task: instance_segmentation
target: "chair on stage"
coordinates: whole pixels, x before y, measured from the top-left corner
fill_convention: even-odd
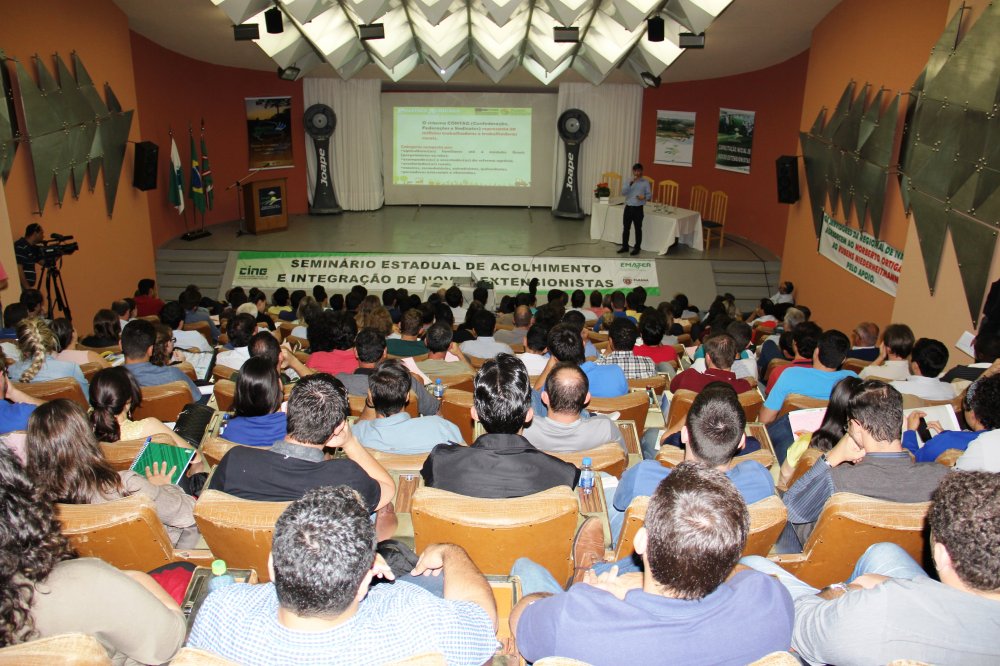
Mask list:
[[[679,182],[668,179],[659,182],[656,191],[655,201],[675,208],[678,207],[679,189]]]
[[[612,197],[615,196],[621,195],[623,179],[620,173],[613,171],[601,173],[601,180],[607,183]]]
[[[704,246],[705,250],[710,248],[713,235],[718,238],[719,248],[723,246],[725,233],[724,229],[725,225],[728,203],[728,195],[724,192],[720,190],[712,193],[707,219],[703,214],[702,224],[704,232]]]
[[[689,209],[699,212],[704,220],[708,214],[708,189],[701,185],[696,185],[691,188],[690,202]]]

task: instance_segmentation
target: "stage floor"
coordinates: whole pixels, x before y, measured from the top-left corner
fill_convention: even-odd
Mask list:
[[[385,206],[377,211],[363,212],[350,211],[331,216],[290,215],[288,230],[259,236],[247,235],[237,237],[238,221],[209,226],[212,236],[188,242],[176,237],[161,247],[174,250],[375,252],[381,253],[502,255],[507,256],[615,257],[619,245],[589,238],[590,219],[574,220],[553,217],[549,208],[518,208],[439,206]],[[659,260],[780,261],[772,252],[748,240],[727,235],[726,246],[703,252],[676,243],[665,256],[642,251],[642,258]]]

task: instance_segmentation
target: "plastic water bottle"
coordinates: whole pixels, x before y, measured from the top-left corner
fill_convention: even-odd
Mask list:
[[[225,560],[217,559],[212,562],[211,568],[213,576],[208,583],[208,589],[209,593],[235,583],[233,576],[227,573],[227,566]]]
[[[434,387],[433,391],[434,397],[440,400],[443,399],[445,388],[442,382],[442,378],[437,378]]]
[[[219,437],[223,436],[228,424],[230,417],[230,413],[224,413],[222,416],[222,421],[219,428]]]
[[[595,481],[594,476],[594,472],[592,466],[592,459],[589,457],[584,457],[582,463],[582,467],[579,482],[579,486],[585,495],[589,495],[592,493]]]

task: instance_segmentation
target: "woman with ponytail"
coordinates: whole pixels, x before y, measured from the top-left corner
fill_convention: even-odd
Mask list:
[[[149,417],[136,421],[132,419],[132,414],[141,404],[141,389],[132,375],[123,367],[115,367],[102,370],[95,374],[90,385],[89,399],[92,409],[90,421],[98,441],[109,443],[153,437],[186,448],[192,448],[189,443],[155,417]]]
[[[59,350],[58,340],[48,325],[40,318],[34,317],[22,320],[16,327],[18,338],[18,347],[21,353],[21,360],[9,367],[9,376],[12,381],[24,383],[39,382],[60,378],[71,377],[78,382],[84,395],[88,394],[89,386],[79,366],[75,363],[58,360],[55,356]]]

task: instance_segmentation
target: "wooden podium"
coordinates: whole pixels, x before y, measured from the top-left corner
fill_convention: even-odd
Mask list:
[[[248,232],[254,234],[268,233],[287,229],[288,225],[287,198],[287,184],[285,178],[249,182],[244,188],[244,207]]]

